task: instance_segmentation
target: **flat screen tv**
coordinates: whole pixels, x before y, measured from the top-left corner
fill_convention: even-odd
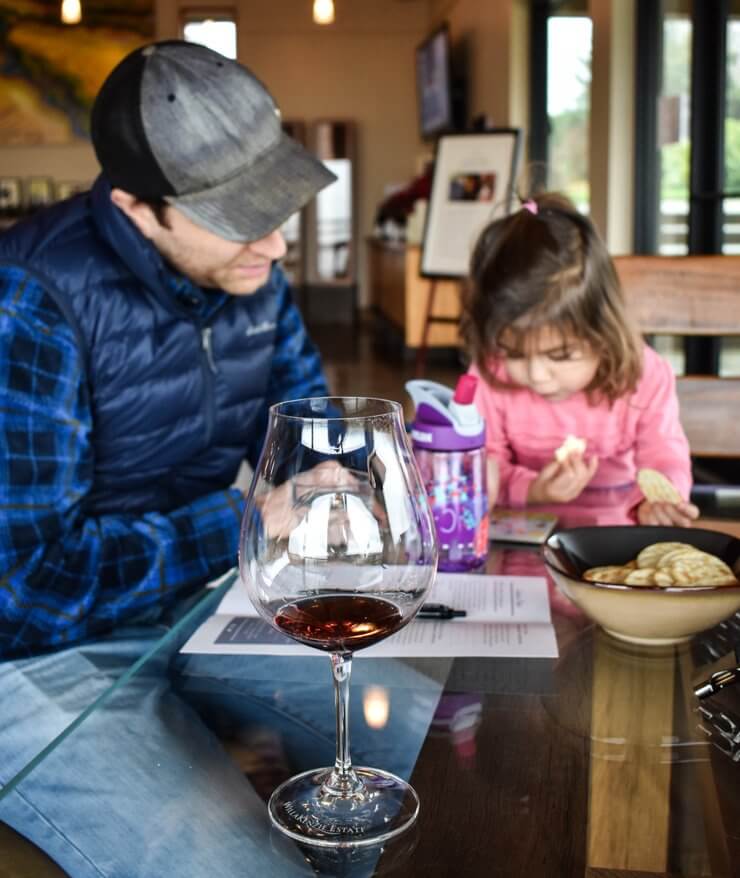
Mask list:
[[[451,49],[449,30],[447,25],[443,25],[422,42],[416,49],[416,73],[417,95],[421,136],[425,139],[431,139],[443,133],[449,133],[454,129],[453,106],[453,88],[450,57]]]

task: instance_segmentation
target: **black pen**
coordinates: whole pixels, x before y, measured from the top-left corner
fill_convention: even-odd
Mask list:
[[[458,617],[466,617],[467,611],[463,609],[455,609],[447,605],[436,603],[424,603],[418,614],[419,618],[446,620],[452,619]]]

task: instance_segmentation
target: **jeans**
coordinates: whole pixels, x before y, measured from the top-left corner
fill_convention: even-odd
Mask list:
[[[158,653],[54,749],[0,803],[0,818],[43,850],[74,878],[162,878],[167,875],[189,878],[314,875],[295,846],[271,829],[265,804],[222,744],[224,727],[246,734],[253,728],[269,729],[278,735],[291,772],[333,763],[335,726],[331,675],[328,658],[226,657],[196,656],[189,660],[163,651]],[[4,784],[165,633],[162,626],[123,629],[109,638],[44,656],[0,664],[0,783]],[[350,729],[353,761],[410,776],[436,706],[442,685],[400,662],[358,659],[352,695]],[[371,729],[363,719],[362,695],[369,679],[382,682],[390,701],[390,716],[383,730]]]

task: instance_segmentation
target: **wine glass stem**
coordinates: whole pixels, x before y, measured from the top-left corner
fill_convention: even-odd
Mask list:
[[[350,755],[349,734],[349,698],[352,663],[351,653],[331,653],[331,660],[335,694],[336,716],[336,755],[334,769],[323,786],[326,793],[343,797],[361,794],[364,786],[352,767]]]

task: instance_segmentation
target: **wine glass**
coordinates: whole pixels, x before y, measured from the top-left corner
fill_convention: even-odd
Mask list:
[[[379,769],[352,766],[349,751],[348,713],[349,685],[353,653],[393,634],[413,619],[433,583],[437,562],[436,538],[425,492],[406,434],[400,404],[388,400],[354,397],[324,397],[285,402],[271,407],[267,435],[248,498],[240,538],[240,575],[258,612],[278,630],[304,644],[330,653],[336,701],[336,758],[334,766],[304,772],[283,783],[272,794],[268,806],[271,819],[282,832],[303,843],[330,846],[377,844],[404,830],[415,820],[420,802],[414,790],[400,778]]]

